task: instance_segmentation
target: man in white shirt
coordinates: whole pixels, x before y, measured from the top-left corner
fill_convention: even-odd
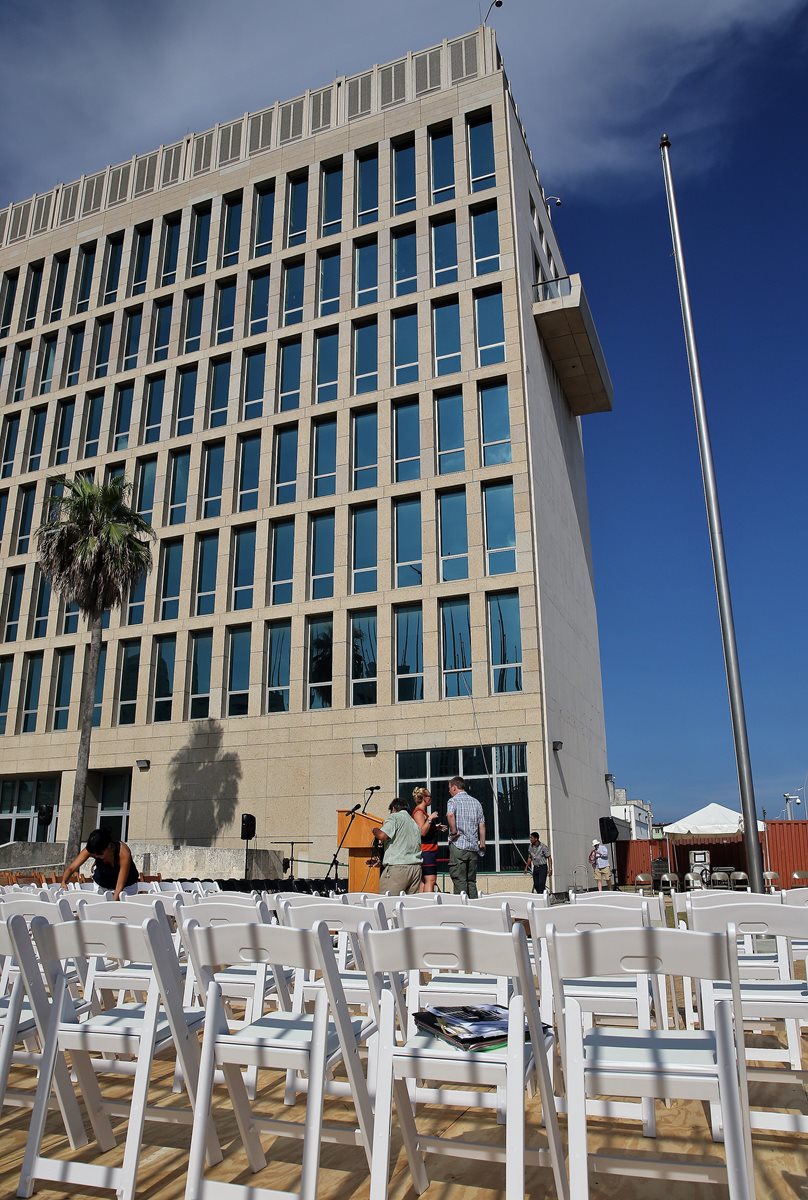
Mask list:
[[[479,801],[466,792],[464,780],[458,776],[448,782],[450,797],[447,807],[447,821],[449,828],[449,844],[450,874],[456,894],[465,892],[471,900],[478,898],[477,879],[478,858],[485,852],[486,830],[483,810]]]
[[[589,856],[589,862],[593,869],[599,892],[603,890],[604,882],[608,890],[612,889],[612,874],[610,863],[609,849],[607,845],[601,842],[597,838],[592,840],[592,849]]]

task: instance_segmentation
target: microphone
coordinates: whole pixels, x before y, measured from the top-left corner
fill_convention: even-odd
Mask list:
[[[380,785],[375,785],[364,789],[368,792],[372,793],[380,790]]]
[[[361,804],[357,803],[350,811],[351,813],[355,813],[359,811],[361,808]]]

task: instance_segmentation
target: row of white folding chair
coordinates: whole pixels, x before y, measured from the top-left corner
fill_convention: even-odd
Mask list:
[[[131,1200],[135,1191],[144,1120],[190,1122],[190,1112],[163,1105],[154,1110],[147,1104],[153,1057],[158,1054],[176,1051],[192,1104],[196,1091],[200,1050],[195,1031],[202,1026],[204,1011],[198,1006],[184,1010],[181,1003],[182,981],[166,922],[154,915],[138,926],[125,920],[79,920],[50,925],[37,916],[30,927],[38,952],[37,960],[24,918],[15,915],[8,925],[28,997],[44,1035],[42,1059],[17,1195],[31,1196],[36,1179],[54,1180],[81,1189],[89,1186],[115,1190],[121,1200]],[[75,1160],[69,1162],[42,1152],[45,1119],[54,1076],[66,1050],[90,1119],[99,1151],[107,1151],[117,1144],[109,1116],[127,1118],[123,1165],[116,1167]],[[86,958],[91,965],[111,958],[124,962],[149,962],[152,971],[145,1002],[128,1002],[81,1020],[70,995],[63,961]],[[134,1075],[130,1104],[105,1100],[98,1085],[92,1055],[96,1053],[108,1062],[116,1053],[134,1056]],[[210,1163],[220,1161],[221,1155],[214,1129],[209,1130],[206,1143]],[[49,998],[40,968],[40,961],[45,966]]]
[[[755,1025],[784,1022],[787,1049],[755,1046],[747,1046],[747,1058],[751,1061],[786,1064],[781,1067],[749,1067],[749,1080],[780,1083],[794,1081],[801,1085],[804,1075],[802,1068],[801,1024],[808,1019],[808,982],[794,977],[791,943],[803,937],[806,924],[803,912],[790,906],[766,904],[761,896],[758,901],[740,905],[711,906],[692,911],[694,929],[704,932],[722,932],[732,925],[738,937],[764,937],[776,941],[779,978],[745,976],[740,978],[740,996],[744,1022]],[[808,1117],[795,1112],[751,1110],[752,1128],[773,1129],[804,1133],[808,1132]],[[726,983],[717,983],[702,996],[704,1027],[715,1028],[714,1004],[726,996]],[[719,1114],[714,1107],[713,1117],[716,1127],[720,1124]]]
[[[560,1000],[564,1033],[570,1185],[571,1200],[588,1200],[590,1172],[635,1176],[642,1173],[656,1179],[728,1184],[731,1200],[748,1200],[755,1195],[742,1022],[732,1016],[740,1012],[740,986],[735,949],[735,930],[720,934],[656,928],[610,929],[560,933],[551,925],[547,930],[547,945]],[[606,1152],[590,1156],[587,1145],[587,1116],[594,1098],[631,1097],[647,1100],[697,1099],[721,1106],[726,1154],[726,1170],[694,1158],[678,1162],[634,1156],[627,1160]],[[715,1028],[707,1030],[652,1029],[647,1006],[641,1006],[639,1028],[592,1024],[593,1003],[574,983],[583,976],[595,982],[621,977],[635,986],[639,998],[648,993],[641,980],[661,971],[673,979],[686,973],[701,981],[730,981],[715,1006]]]
[[[572,904],[604,904],[609,907],[640,908],[647,904],[649,916],[652,923],[666,924],[665,896],[661,893],[654,895],[643,895],[636,893],[613,891],[572,893],[570,899]]]

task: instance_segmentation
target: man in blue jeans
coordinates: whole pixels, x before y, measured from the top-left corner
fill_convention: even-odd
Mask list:
[[[449,871],[454,887],[455,894],[466,893],[470,899],[478,898],[476,879],[479,857],[484,853],[486,833],[483,809],[479,801],[467,793],[464,780],[458,776],[449,781],[450,797],[447,808],[447,821],[449,828]]]

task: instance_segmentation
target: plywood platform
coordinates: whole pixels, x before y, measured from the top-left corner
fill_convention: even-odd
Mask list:
[[[673,1155],[696,1154],[706,1161],[723,1162],[723,1147],[712,1143],[704,1111],[697,1103],[666,1108],[658,1104],[658,1137],[655,1144],[644,1142],[638,1127],[624,1122],[593,1121],[590,1146],[641,1155],[645,1149]],[[247,1167],[224,1088],[217,1088],[214,1112],[225,1158],[210,1174],[212,1178],[293,1191],[299,1187],[301,1140],[263,1140],[275,1158],[256,1176]],[[808,1200],[808,1138],[792,1135],[755,1132],[754,1143],[758,1200]],[[147,1125],[139,1173],[138,1200],[183,1200],[190,1128],[160,1123]],[[430,1156],[426,1162],[432,1181],[424,1200],[497,1200],[504,1195],[503,1167],[455,1158]],[[367,1200],[370,1178],[361,1149],[332,1144],[323,1144],[318,1196],[325,1200]],[[643,1179],[592,1176],[591,1200],[692,1200],[698,1195],[724,1200],[727,1190]],[[504,1143],[504,1128],[495,1126],[492,1115],[425,1105],[418,1112],[419,1129],[425,1133]],[[0,1122],[0,1199],[15,1196],[30,1113],[28,1109],[6,1109]],[[283,1080],[279,1073],[264,1072],[257,1108],[275,1118],[303,1120],[306,1098],[300,1097],[294,1109],[283,1105]],[[753,1105],[782,1106],[808,1113],[808,1096],[802,1085],[764,1085],[753,1091]],[[389,1200],[415,1200],[400,1140],[394,1133]],[[526,1194],[533,1200],[556,1196],[550,1172],[538,1168],[527,1171]],[[151,1103],[178,1102],[170,1093],[171,1071],[168,1061],[157,1063]],[[46,1152],[72,1157],[57,1114],[49,1117]],[[42,1185],[33,1193],[41,1200],[78,1196],[110,1196],[114,1193]],[[326,1121],[353,1123],[350,1103],[332,1099],[326,1102]],[[98,1156],[92,1143],[73,1157],[115,1166],[121,1162],[122,1148]],[[528,1143],[543,1144],[538,1101],[529,1105]],[[103,1083],[105,1095],[125,1095],[121,1082]],[[13,1084],[23,1087],[24,1075],[15,1070]],[[124,1135],[123,1121],[116,1128]]]

